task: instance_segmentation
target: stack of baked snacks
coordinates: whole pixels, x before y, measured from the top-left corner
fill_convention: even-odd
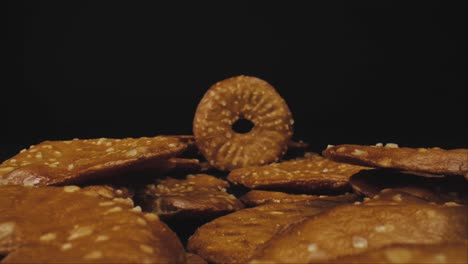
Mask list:
[[[330,146],[320,154],[309,152],[307,143],[292,141],[294,120],[287,104],[270,84],[256,77],[238,76],[215,83],[204,95],[196,111],[193,124],[193,135],[161,136],[142,138],[47,141],[24,150],[0,164],[0,263],[318,263],[468,263],[468,224],[467,207],[468,149],[445,150],[437,148],[401,148],[394,144],[369,146],[351,145]]]

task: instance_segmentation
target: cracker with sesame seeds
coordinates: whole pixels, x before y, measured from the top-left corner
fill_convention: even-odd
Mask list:
[[[318,154],[308,153],[305,158],[280,162],[262,166],[242,168],[231,171],[228,176],[228,180],[235,184],[240,184],[252,189],[276,190],[295,191],[303,191],[307,192],[314,191],[331,191],[338,192],[350,189],[349,182],[350,177],[361,170],[369,168],[364,167],[335,162],[324,158]]]
[[[223,80],[213,85],[204,95],[197,108],[193,123],[193,131],[198,148],[211,165],[221,170],[231,170],[242,167],[267,164],[276,161],[285,154],[290,139],[293,133],[293,121],[291,113],[286,103],[271,85],[265,81],[255,77],[243,76],[238,76]],[[243,123],[247,124],[242,128]]]
[[[306,219],[279,232],[262,248],[257,251],[251,259],[251,263],[261,262],[286,263],[310,263],[317,262],[321,263],[341,256],[357,254],[370,250],[397,243],[408,244],[433,244],[464,240],[468,231],[466,206],[453,206],[432,204],[415,196],[402,192],[388,190],[371,199],[367,199],[363,202],[337,207],[314,218]]]
[[[227,193],[226,188],[229,187],[229,183],[210,175],[204,174],[197,174],[195,175],[189,175],[184,179],[177,179],[169,177],[168,178],[159,180],[154,184],[147,185],[140,195],[144,209],[155,213],[165,219],[173,218],[196,219],[200,218],[209,219],[235,211],[243,208],[242,203],[233,195]]]
[[[458,149],[446,150],[438,148],[411,148],[399,147],[395,144],[387,144],[383,146],[379,144],[375,146],[349,145],[342,145],[332,146],[323,151],[323,155],[328,158],[336,161],[371,167],[384,168],[424,173],[446,175],[464,175],[466,179],[468,176],[468,149]]]
[[[185,253],[181,243],[177,237],[156,215],[141,212],[141,208],[133,206],[132,200],[118,197],[112,198],[120,194],[116,191],[112,193],[102,192],[100,188],[81,188],[76,186],[50,187],[0,186],[0,254],[7,254],[1,263],[48,263],[52,262],[67,263],[181,263],[185,263]]]
[[[272,237],[277,232],[286,226],[305,217],[311,217],[323,212],[330,208],[355,201],[356,196],[352,195],[343,195],[320,198],[313,200],[279,204],[272,203],[245,209],[218,218],[200,227],[189,240],[188,245],[189,251],[196,253],[202,257],[210,263],[243,263],[250,258],[256,249],[261,246]]]
[[[468,263],[468,241],[463,242],[457,242],[437,244],[416,244],[412,245],[404,244],[386,246],[382,248],[367,251],[360,254],[342,257],[326,263],[354,263],[358,264],[363,263],[381,264],[388,263],[416,263],[420,264],[441,263],[457,263],[464,264]]]
[[[187,148],[187,144],[176,137],[160,136],[149,138],[105,139],[107,138],[95,139],[60,141],[46,141],[22,151],[18,154],[0,165],[0,185],[16,185],[33,186],[79,184],[86,181],[111,177],[145,169],[150,169],[158,173],[160,161],[174,157],[181,153]]]
[[[466,191],[468,188],[468,182],[462,177],[456,177],[452,176],[446,177],[429,177],[417,175],[406,172],[405,173],[391,170],[374,169],[372,170],[364,170],[354,175],[350,179],[350,183],[354,191],[365,196],[372,197],[376,195],[381,191],[389,188],[405,192],[417,196],[430,202],[440,203],[453,202],[466,204],[468,201],[468,195]]]

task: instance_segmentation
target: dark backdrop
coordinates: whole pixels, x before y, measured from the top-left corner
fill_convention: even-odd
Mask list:
[[[354,1],[285,1],[281,4],[270,1],[221,1],[163,2],[159,1],[9,1],[7,9],[7,48],[2,49],[8,71],[2,72],[1,93],[0,158],[6,158],[23,148],[43,140],[98,137],[134,137],[161,134],[190,134],[195,108],[206,90],[215,82],[234,75],[244,74],[257,76],[270,82],[287,101],[295,119],[295,138],[310,142],[313,149],[320,150],[328,144],[351,143],[368,144],[392,142],[407,146],[437,146],[445,148],[467,147],[467,98],[464,91],[465,80],[463,75],[465,66],[464,9],[453,1],[426,1],[416,2],[372,1],[358,4]]]

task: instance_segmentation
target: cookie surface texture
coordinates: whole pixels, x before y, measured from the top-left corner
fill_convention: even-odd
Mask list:
[[[236,184],[240,184],[252,189],[278,190],[299,191],[341,191],[349,189],[349,178],[354,174],[364,169],[369,169],[365,167],[335,162],[316,154],[309,154],[304,158],[261,166],[242,168],[234,170],[228,175],[228,180]]]
[[[193,124],[193,130],[197,146],[211,165],[221,170],[231,170],[242,167],[266,164],[276,161],[286,152],[288,143],[293,133],[293,121],[291,113],[286,103],[270,84],[258,78],[246,76],[238,76],[221,81],[213,85],[204,95],[197,108]],[[236,131],[235,126],[243,121],[251,124],[251,129],[246,131]]]
[[[185,252],[178,238],[156,215],[143,213],[139,207],[133,207],[132,199],[114,198],[118,193],[100,193],[101,188],[81,189],[77,186],[49,187],[1,186],[0,191],[0,254],[7,254],[1,263],[51,263],[181,263],[185,263]],[[110,198],[104,197],[109,194]]]
[[[22,151],[0,165],[0,185],[16,185],[33,186],[79,184],[87,180],[93,180],[131,172],[135,170],[156,169],[154,164],[158,164],[183,152],[188,145],[176,137],[166,137],[160,136],[151,138],[105,139],[107,138],[63,141],[46,141]]]
[[[446,150],[438,148],[411,148],[399,147],[395,144],[388,144],[384,146],[341,145],[333,146],[323,151],[323,155],[328,158],[336,161],[371,167],[396,169],[398,170],[409,171],[433,174],[450,175],[464,175],[466,179],[468,175],[468,149],[460,149]]]

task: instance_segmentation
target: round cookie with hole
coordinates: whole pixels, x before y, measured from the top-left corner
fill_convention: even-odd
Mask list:
[[[193,128],[196,143],[201,152],[211,165],[221,170],[231,170],[243,167],[267,164],[278,160],[286,152],[289,141],[293,133],[293,121],[291,113],[286,103],[283,99],[269,83],[256,77],[242,76],[237,76],[219,82],[213,85],[205,94],[198,106],[194,117]]]

